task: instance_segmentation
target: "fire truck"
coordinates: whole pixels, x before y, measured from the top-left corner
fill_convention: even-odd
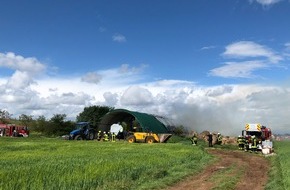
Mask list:
[[[2,136],[19,137],[27,137],[29,136],[29,132],[28,128],[24,126],[20,126],[13,124],[0,124],[0,137]]]
[[[252,138],[254,135],[257,140],[257,150],[262,151],[263,154],[268,154],[272,152],[273,150],[272,136],[272,132],[271,129],[264,126],[259,123],[256,123],[252,124],[246,124],[245,126],[245,130],[242,131],[242,135],[249,144],[250,147],[251,146],[252,140],[251,136]],[[249,149],[249,147],[246,148]]]

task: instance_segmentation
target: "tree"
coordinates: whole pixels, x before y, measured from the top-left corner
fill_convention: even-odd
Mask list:
[[[35,130],[39,132],[44,133],[47,126],[48,126],[48,122],[46,120],[45,116],[41,115],[43,116],[40,116],[36,119],[35,124]]]
[[[34,120],[32,118],[34,117],[30,115],[21,114],[19,117],[19,120],[21,123],[22,124],[26,127],[30,126],[28,125]]]
[[[77,122],[79,122],[83,121],[90,122],[95,128],[97,125],[100,121],[103,116],[107,113],[115,109],[113,107],[103,106],[91,106],[89,107],[85,107],[83,111],[77,117]]]
[[[9,123],[9,119],[10,120],[12,115],[7,111],[5,110],[0,110],[0,123],[5,123],[3,124]]]
[[[57,136],[67,134],[72,130],[74,129],[74,123],[70,121],[65,121],[66,117],[66,114],[54,114],[54,115],[49,121],[48,126],[46,126],[45,133],[48,135],[55,135]]]

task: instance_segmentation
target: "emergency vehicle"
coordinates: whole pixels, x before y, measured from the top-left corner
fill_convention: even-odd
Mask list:
[[[259,150],[263,152],[263,154],[268,154],[272,152],[273,150],[272,136],[272,132],[271,129],[264,126],[259,123],[256,123],[252,124],[246,124],[245,126],[245,130],[242,131],[242,135],[249,144],[251,146],[252,141],[252,137],[255,137],[257,140],[257,150]]]
[[[23,137],[27,137],[29,136],[29,132],[28,128],[24,126],[20,126],[13,124],[0,124],[0,137],[3,136]]]

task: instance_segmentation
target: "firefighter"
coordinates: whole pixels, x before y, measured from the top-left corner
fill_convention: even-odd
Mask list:
[[[256,152],[257,150],[257,140],[254,134],[251,138],[253,139],[251,139],[252,143],[251,146],[251,150],[252,152]]]
[[[197,137],[195,133],[191,138],[192,144],[193,145],[197,145]]]
[[[240,134],[237,139],[237,142],[240,150],[243,150],[244,148],[245,143],[244,138],[244,136],[243,138]]]
[[[212,135],[212,133],[209,133],[208,136],[209,147],[213,147],[212,140],[213,140]]]
[[[111,136],[111,141],[114,142],[116,141],[116,136],[114,131]]]
[[[103,137],[103,141],[107,141],[105,142],[109,141],[109,139],[108,134],[104,131]]]
[[[112,136],[112,135],[109,130],[108,135],[108,141],[110,141]]]
[[[101,131],[98,131],[97,136],[97,140],[100,141],[101,139],[101,134],[102,136]]]
[[[244,149],[244,150],[246,153],[249,149],[249,137],[247,134],[244,141],[245,142]]]
[[[217,144],[220,145],[222,144],[222,138],[223,138],[221,134],[219,132],[217,135]]]

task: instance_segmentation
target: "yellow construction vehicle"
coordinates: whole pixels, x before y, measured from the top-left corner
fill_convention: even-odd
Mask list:
[[[153,143],[157,142],[164,143],[173,135],[171,134],[158,134],[149,132],[131,132],[127,138],[127,141],[130,143],[138,142]]]

